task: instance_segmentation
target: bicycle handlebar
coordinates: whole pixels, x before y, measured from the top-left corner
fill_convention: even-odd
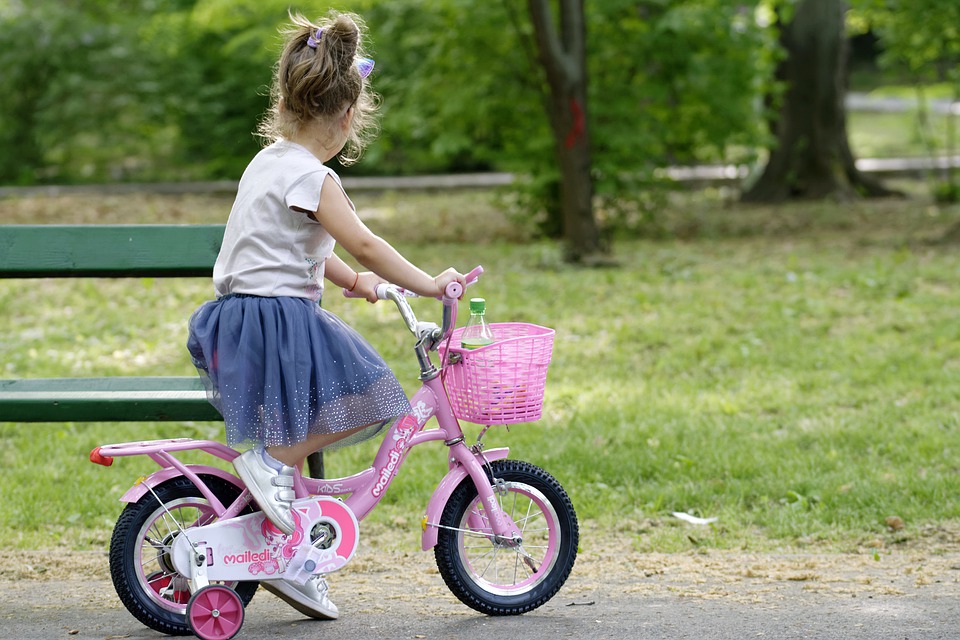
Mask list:
[[[420,323],[405,298],[421,296],[396,285],[385,283],[378,284],[375,290],[379,300],[391,300],[395,302],[409,330],[419,338],[432,337],[435,342],[439,342],[453,327],[456,319],[455,309],[458,301],[463,294],[465,287],[458,282],[451,282],[445,287],[443,295],[437,298],[444,304],[443,325],[439,330],[434,323]],[[465,275],[466,287],[475,284],[484,270],[479,265]],[[350,298],[359,298],[359,294],[343,289],[344,296]],[[427,333],[433,334],[428,337]]]
[[[459,282],[451,282],[445,288],[443,295],[436,298],[447,304],[451,304],[462,296],[464,288]],[[379,301],[388,299],[387,292],[390,288],[397,290],[402,295],[408,297],[421,297],[417,294],[398,286],[387,283],[380,283],[375,289]],[[467,288],[475,283],[483,272],[483,267],[479,265],[464,276]],[[357,293],[343,288],[343,295],[348,298],[357,298],[361,297]]]

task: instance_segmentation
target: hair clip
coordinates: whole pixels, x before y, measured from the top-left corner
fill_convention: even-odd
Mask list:
[[[357,67],[360,77],[364,79],[368,77],[372,71],[375,65],[375,60],[368,58],[360,58],[355,61],[355,66]]]
[[[307,42],[307,46],[313,49],[316,49],[320,40],[322,37],[323,27],[318,28],[315,34],[308,37]]]

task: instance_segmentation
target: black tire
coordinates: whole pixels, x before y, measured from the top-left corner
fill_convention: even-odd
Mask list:
[[[176,477],[158,486],[137,501],[125,507],[114,528],[110,548],[110,570],[114,585],[120,599],[129,612],[147,627],[169,635],[192,635],[186,614],[190,595],[186,577],[175,571],[169,558],[170,548],[180,529],[171,521],[171,515],[185,528],[213,522],[215,517],[198,488],[186,477]],[[224,505],[228,505],[239,496],[240,490],[225,480],[211,476],[201,476],[211,490]],[[253,597],[259,582],[225,583],[235,590],[245,607]],[[243,513],[253,512],[249,506]]]
[[[498,494],[501,507],[512,517],[520,530],[523,541],[520,545],[494,540],[473,482],[468,477],[454,491],[441,516],[439,534],[435,554],[439,571],[451,592],[466,605],[482,613],[499,616],[523,614],[543,605],[557,593],[571,572],[577,555],[579,540],[578,520],[570,498],[562,487],[549,473],[530,463],[510,460],[492,462],[493,477],[503,490]]]

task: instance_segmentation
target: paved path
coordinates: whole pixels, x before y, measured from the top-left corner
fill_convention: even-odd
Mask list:
[[[928,640],[960,637],[960,552],[885,554],[878,562],[870,553],[846,555],[774,555],[721,552],[674,554],[637,554],[619,546],[583,552],[571,579],[557,597],[537,611],[520,617],[494,618],[478,615],[455,600],[444,587],[430,555],[418,552],[368,553],[331,579],[332,592],[341,609],[342,619],[332,622],[307,620],[261,589],[247,610],[247,617],[238,639],[348,638],[352,640],[520,638],[534,640],[614,638],[730,640],[750,638],[839,640],[843,639]],[[78,638],[159,638],[164,637],[142,626],[122,608],[100,563],[105,557],[92,562],[67,579],[54,579],[46,569],[34,579],[0,580],[0,637],[42,640]],[[8,567],[12,554],[7,551],[0,560]]]
[[[392,589],[379,596],[341,597],[342,618],[332,622],[306,620],[265,592],[259,592],[247,610],[246,620],[238,638],[265,639],[348,638],[352,640],[419,639],[486,639],[499,637],[547,640],[566,638],[741,640],[747,638],[840,640],[844,639],[925,640],[956,638],[960,632],[960,604],[956,597],[887,595],[861,598],[804,593],[802,587],[794,587],[779,602],[751,603],[736,599],[694,597],[675,595],[645,596],[611,588],[592,593],[590,599],[559,596],[539,610],[520,617],[487,618],[448,600],[430,601],[428,606],[409,606],[402,594]],[[110,585],[103,582],[67,581],[23,592],[24,598],[0,604],[0,635],[7,639],[63,640],[70,638],[162,638],[160,634],[143,627],[116,603]]]

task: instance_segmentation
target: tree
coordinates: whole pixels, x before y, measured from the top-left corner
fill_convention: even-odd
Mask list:
[[[755,98],[772,74],[775,40],[753,20],[753,13],[738,0],[607,0],[602,3],[568,3],[583,14],[582,23],[589,45],[584,52],[585,99],[580,102],[582,133],[577,136],[588,160],[594,219],[604,239],[650,226],[659,202],[651,188],[663,166],[707,162],[750,162],[755,148],[769,136],[756,119]],[[369,24],[378,68],[374,86],[383,94],[383,132],[358,168],[382,173],[496,170],[514,172],[523,178],[514,188],[518,213],[548,237],[565,238],[560,190],[570,183],[563,176],[559,158],[573,129],[571,101],[555,98],[542,58],[528,0],[505,0],[496,3],[461,0],[368,0],[368,6],[356,7]],[[564,42],[563,7],[555,1],[540,6],[546,33],[552,33],[562,55],[573,55]],[[555,104],[562,118],[557,126],[547,115]]]
[[[852,197],[856,195],[879,196],[891,194],[882,184],[858,170],[848,140],[844,102],[847,78],[848,45],[844,23],[846,4],[840,0],[800,0],[791,19],[785,20],[780,24],[780,41],[787,54],[777,68],[776,77],[787,86],[777,116],[771,126],[777,142],[759,179],[743,196],[744,201],[773,202],[797,198]]]
[[[590,137],[587,115],[586,27],[583,0],[562,0],[559,4],[559,26],[554,22],[549,0],[527,0],[541,63],[550,89],[545,101],[547,114],[554,137],[554,150],[560,172],[560,207],[568,261],[579,262],[591,255],[601,253],[602,247],[593,208],[593,191]]]

